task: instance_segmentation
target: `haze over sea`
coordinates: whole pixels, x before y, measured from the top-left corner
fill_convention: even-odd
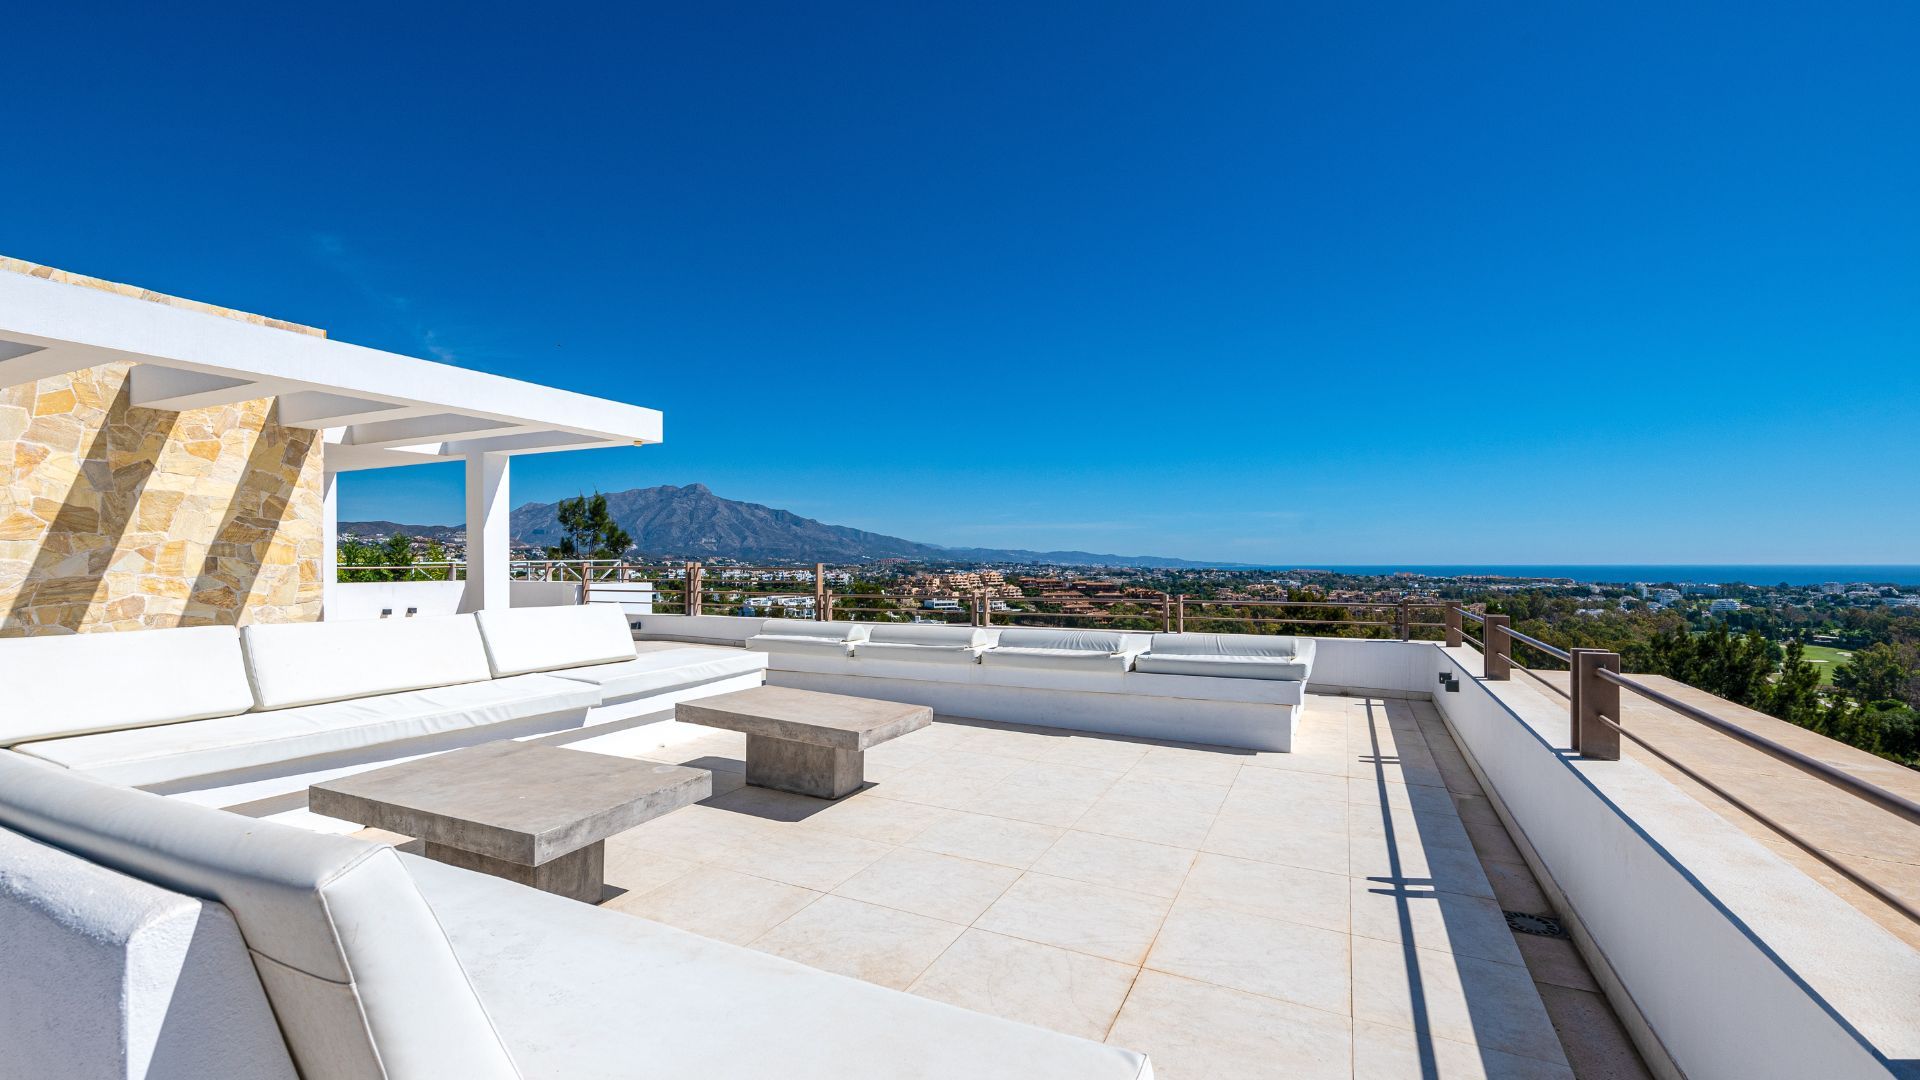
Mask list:
[[[1405,572],[1440,577],[1472,575],[1495,575],[1515,577],[1568,578],[1578,582],[1611,583],[1624,582],[1777,585],[1804,585],[1828,582],[1858,582],[1889,585],[1920,585],[1920,565],[1435,565],[1391,564],[1383,565],[1328,565],[1277,567],[1272,569],[1321,569],[1350,574],[1377,575]]]

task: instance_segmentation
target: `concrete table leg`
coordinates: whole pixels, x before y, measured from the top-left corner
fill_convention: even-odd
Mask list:
[[[537,866],[528,866],[428,841],[422,852],[428,858],[450,865],[487,874],[586,903],[598,904],[603,896],[604,873],[604,841],[596,842]]]
[[[749,733],[746,742],[746,778],[747,784],[827,799],[838,799],[859,789],[864,783],[864,752],[834,749],[830,747],[779,740]]]

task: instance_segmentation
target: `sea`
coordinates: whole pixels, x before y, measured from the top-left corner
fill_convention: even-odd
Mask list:
[[[1412,564],[1363,565],[1308,565],[1264,567],[1273,570],[1317,569],[1360,575],[1420,574],[1439,577],[1482,575],[1534,578],[1563,578],[1585,583],[1690,583],[1695,584],[1806,585],[1833,582],[1907,586],[1920,585],[1920,565],[1434,565]]]

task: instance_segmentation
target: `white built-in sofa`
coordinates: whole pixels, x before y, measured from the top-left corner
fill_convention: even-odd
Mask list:
[[[945,715],[1267,751],[1289,751],[1315,658],[1315,643],[1311,638],[1226,634],[1166,634],[1039,628],[989,628],[936,624],[807,623],[770,619],[744,644],[768,657],[768,684],[926,705]]]

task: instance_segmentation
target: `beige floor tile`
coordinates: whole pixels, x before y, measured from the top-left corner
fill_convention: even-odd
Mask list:
[[[1564,1066],[1395,1027],[1361,1021],[1355,1025],[1354,1080],[1574,1080],[1574,1071]]]
[[[1583,1080],[1651,1080],[1652,1075],[1640,1057],[1616,1014],[1601,994],[1548,984],[1536,986],[1575,1074]]]
[[[1346,876],[1287,865],[1255,861],[1204,852],[1198,855],[1182,887],[1181,898],[1249,914],[1301,923],[1343,933],[1349,931],[1351,879]]]
[[[1378,806],[1382,804],[1413,809],[1426,813],[1445,814],[1453,811],[1453,796],[1443,788],[1421,785],[1411,786],[1370,777],[1348,777],[1348,802],[1357,806]]]
[[[1154,747],[1128,772],[1129,776],[1170,778],[1230,787],[1241,766],[1239,757],[1227,751],[1206,751],[1167,747]]]
[[[1347,763],[1346,772],[1348,776],[1369,780],[1381,780],[1413,786],[1422,786],[1445,789],[1448,785],[1437,767],[1421,762],[1402,762],[1395,757],[1376,758],[1370,755],[1357,755]]]
[[[986,725],[968,728],[956,724],[964,730],[954,745],[963,750],[1031,760],[1044,760],[1070,737],[1058,729],[1023,728],[1018,726]]]
[[[1426,886],[1398,887],[1361,878],[1351,878],[1352,933],[1381,940],[1409,943],[1423,948],[1466,955],[1512,964],[1522,964],[1522,957],[1498,903],[1492,899],[1438,891]]]
[[[1534,914],[1547,914],[1553,911],[1551,903],[1534,878],[1530,870],[1523,866],[1501,863],[1482,863],[1482,869],[1488,878],[1495,898],[1503,909]]]
[[[952,810],[882,797],[866,792],[861,792],[829,803],[800,823],[806,826],[887,844],[903,844],[926,829],[952,815]]]
[[[622,842],[633,847],[679,857],[693,862],[707,862],[744,852],[766,835],[770,825],[760,819],[704,805],[693,805],[648,822],[620,834]]]
[[[1209,905],[1183,896],[1166,918],[1145,964],[1150,969],[1338,1013],[1346,1013],[1351,1000],[1348,934]]]
[[[1484,859],[1524,865],[1524,857],[1503,825],[1497,823],[1465,822],[1464,829],[1477,853]]]
[[[907,846],[1021,869],[1026,869],[1057,840],[1064,830],[1051,826],[968,813],[956,813],[931,826],[910,840]]]
[[[1546,983],[1573,989],[1598,993],[1601,989],[1574,943],[1569,938],[1551,938],[1528,934],[1513,933],[1512,939],[1536,983]]]
[[[1346,776],[1348,768],[1348,755],[1344,747],[1310,749],[1297,747],[1295,751],[1288,753],[1261,754],[1243,761],[1244,766],[1280,771],[1308,773],[1319,775]]]
[[[1355,1019],[1429,1032],[1435,1035],[1558,1064],[1566,1064],[1561,1045],[1530,977],[1523,967],[1355,936],[1353,940],[1353,1004]]]
[[[976,929],[965,931],[910,987],[911,992],[973,1010],[1094,1040],[1103,1039],[1135,979],[1135,967],[1060,948]]]
[[[1039,760],[1064,762],[1079,766],[1125,772],[1135,765],[1154,747],[1150,743],[1131,741],[1119,737],[1107,738],[1091,735],[1074,735],[1049,746]]]
[[[1471,852],[1474,847],[1467,830],[1461,821],[1451,813],[1430,814],[1408,808],[1388,805],[1356,809],[1350,816],[1350,830],[1354,836],[1378,839],[1384,843],[1390,834],[1396,844],[1413,844],[1422,848],[1449,847]]]
[[[1150,1055],[1157,1080],[1223,1080],[1237,1078],[1284,1080],[1345,1080],[1351,1076],[1352,1040],[1350,1021],[1344,1016],[1151,971],[1141,972],[1106,1041]]]
[[[1173,847],[1108,835],[1069,830],[1031,866],[1034,872],[1170,898],[1178,893],[1196,854],[1192,849]]]
[[[1001,780],[1028,765],[1028,760],[960,748],[949,748],[937,751],[915,768],[926,770],[936,770],[946,775],[972,777],[989,780]]]
[[[623,890],[626,897],[637,897],[653,890],[694,870],[700,864],[679,857],[657,853],[622,842],[619,835],[608,839],[605,848],[604,882],[608,885]]]
[[[1089,769],[1050,762],[1037,762],[1028,765],[982,791],[962,808],[972,812],[1062,827],[1073,825],[1121,777],[1116,771]]]
[[[971,924],[1021,875],[1019,869],[909,848],[897,848],[843,882],[834,890],[835,894],[954,923]]]
[[[1145,955],[1170,903],[1167,899],[1028,872],[1017,881],[976,921],[977,928],[1052,945],[1127,964],[1138,964]]]
[[[1214,813],[1169,806],[1163,803],[1136,801],[1109,791],[1074,824],[1077,829],[1180,847],[1197,848],[1214,821]]]
[[[826,895],[753,941],[754,948],[818,968],[896,989],[905,989],[961,934],[963,926],[836,896]]]
[[[745,945],[820,897],[817,892],[717,867],[705,866],[694,870],[630,902],[617,904],[621,911],[723,941]]]
[[[1222,814],[1214,821],[1201,846],[1202,850],[1251,860],[1278,863],[1342,875],[1348,874],[1350,862],[1350,842],[1346,828],[1331,829],[1303,826],[1289,827],[1270,820]]]
[[[1489,799],[1485,797],[1450,793],[1450,797],[1458,814],[1465,824],[1483,824],[1505,827]]]
[[[1136,771],[1118,779],[1106,793],[1123,800],[1209,814],[1218,812],[1230,789],[1219,785],[1172,777],[1140,774]]]
[[[873,779],[873,785],[861,791],[863,795],[954,810],[963,810],[973,805],[985,792],[999,781],[991,776],[956,774],[943,770],[936,758],[879,779]]]
[[[1350,814],[1343,778],[1261,769],[1243,769],[1240,777],[1221,805],[1220,812],[1224,815],[1262,819],[1295,827],[1306,826],[1327,829],[1345,828]]]
[[[713,860],[715,865],[822,892],[830,891],[856,873],[872,864],[891,850],[889,845],[844,835],[786,824],[760,838],[743,851]]]
[[[1396,835],[1390,843],[1385,837],[1355,833],[1351,838],[1349,853],[1349,874],[1357,878],[1366,878],[1407,886],[1422,887],[1491,898],[1494,894],[1478,857],[1470,848],[1424,845],[1419,837]]]

